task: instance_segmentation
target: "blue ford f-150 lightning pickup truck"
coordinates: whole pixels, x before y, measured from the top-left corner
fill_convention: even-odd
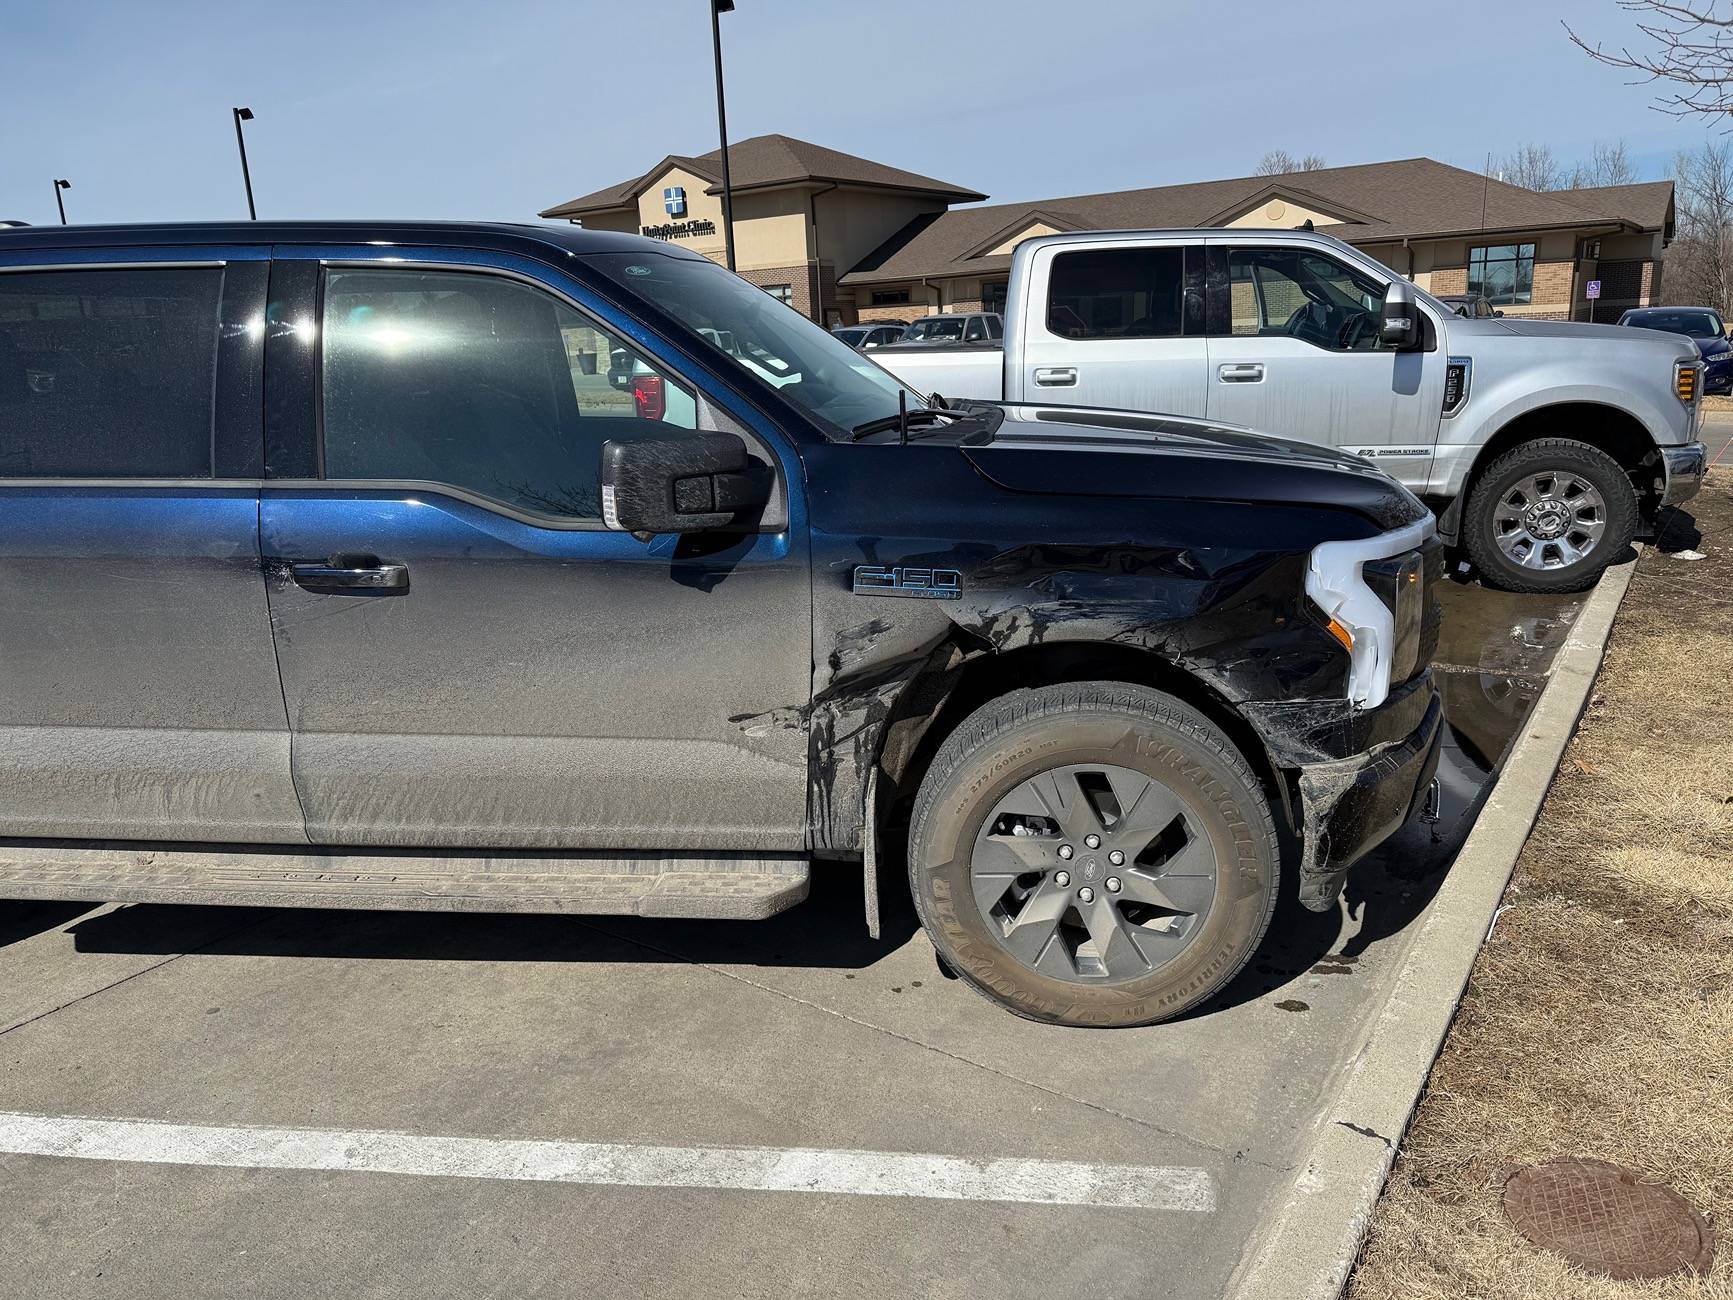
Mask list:
[[[0,231],[0,897],[759,918],[801,902],[813,871],[861,870],[869,925],[876,927],[881,876],[901,868],[938,953],[967,983],[1024,1016],[1068,1024],[1137,1025],[1177,1014],[1221,989],[1261,944],[1281,889],[1330,908],[1350,865],[1409,818],[1433,784],[1442,710],[1427,666],[1436,640],[1439,549],[1430,515],[1409,492],[1354,456],[1191,420],[1028,404],[930,405],[824,330],[701,257],[647,239],[547,226],[251,224]]]

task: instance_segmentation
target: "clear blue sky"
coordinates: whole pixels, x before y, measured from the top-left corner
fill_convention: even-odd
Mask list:
[[[1568,45],[1560,16],[1605,39],[1630,39],[1632,19],[1611,0],[1457,0],[1446,9],[1394,0],[1216,0],[743,0],[723,21],[733,138],[779,131],[979,189],[1005,201],[1247,174],[1268,147],[1323,154],[1332,165],[1426,154],[1471,169],[1528,139],[1550,143],[1565,162],[1623,136],[1647,178],[1660,176],[1673,152],[1710,138],[1708,126],[1678,123],[1648,108],[1651,95]],[[7,0],[0,51],[0,217],[55,221],[51,179],[70,177],[69,214],[75,222],[244,217],[229,107],[253,107],[249,144],[260,216],[532,218],[538,209],[636,174],[668,152],[701,153],[716,145],[707,0],[351,0],[261,4],[243,0],[66,0],[58,4]]]

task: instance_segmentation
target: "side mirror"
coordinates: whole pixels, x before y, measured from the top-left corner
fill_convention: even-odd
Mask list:
[[[744,441],[733,434],[697,434],[687,437],[605,441],[602,447],[600,479],[603,516],[607,528],[643,535],[712,531],[747,525],[769,503],[774,474],[768,467],[751,463]]]
[[[1381,308],[1379,338],[1381,345],[1398,351],[1415,349],[1420,346],[1422,335],[1421,319],[1412,287],[1406,280],[1395,280],[1387,288]]]

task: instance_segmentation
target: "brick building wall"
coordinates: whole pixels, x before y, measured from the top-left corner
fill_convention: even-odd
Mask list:
[[[811,319],[822,320],[822,316],[814,307],[822,301],[819,291],[819,274],[816,265],[807,264],[782,267],[755,268],[738,272],[744,280],[762,289],[782,284],[790,285],[790,305]]]

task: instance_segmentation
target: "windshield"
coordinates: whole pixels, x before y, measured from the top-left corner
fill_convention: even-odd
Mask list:
[[[628,295],[640,299],[690,329],[731,360],[745,375],[799,407],[829,438],[844,439],[860,424],[897,416],[900,392],[906,392],[910,411],[924,407],[925,399],[818,325],[712,262],[643,252],[594,255],[585,261]]]
[[[929,318],[915,321],[906,331],[902,341],[938,340],[961,341],[965,324],[962,318],[951,317],[949,318]]]
[[[1707,310],[1688,311],[1682,310],[1646,311],[1629,313],[1622,323],[1631,326],[1682,334],[1694,338],[1709,338],[1725,335],[1725,325],[1715,313]]]

